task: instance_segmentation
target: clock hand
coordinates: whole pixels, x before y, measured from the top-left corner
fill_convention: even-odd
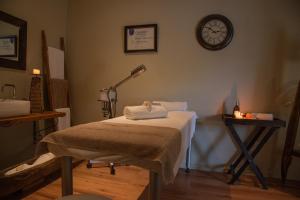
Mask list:
[[[222,31],[219,30],[215,31],[216,33],[220,32],[224,32]]]
[[[214,33],[218,33],[212,29],[212,28],[204,26],[204,28],[206,28],[212,31]]]
[[[210,27],[204,26],[204,28],[206,28],[210,30],[214,33],[219,33],[220,32],[225,33],[223,31],[219,30],[215,30]]]

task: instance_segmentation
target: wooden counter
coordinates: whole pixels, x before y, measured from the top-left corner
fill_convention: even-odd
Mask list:
[[[37,143],[39,139],[40,139],[44,136],[40,135],[40,130],[37,130],[37,122],[40,120],[54,119],[60,117],[64,117],[65,115],[65,113],[61,112],[49,111],[45,111],[41,113],[32,113],[27,115],[15,116],[10,117],[0,118],[0,127],[9,127],[19,123],[26,122],[33,122],[33,139],[34,143]],[[54,124],[52,130],[55,131],[56,129],[55,125]],[[49,128],[45,129],[43,130],[49,130],[47,129]]]
[[[16,123],[26,122],[30,122],[42,120],[51,119],[65,116],[65,113],[52,111],[44,111],[46,112],[38,113],[32,113],[28,115],[16,116],[1,118],[0,119],[0,126],[5,127],[10,126]]]

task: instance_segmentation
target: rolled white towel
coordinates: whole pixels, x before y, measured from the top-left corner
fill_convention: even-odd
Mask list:
[[[49,161],[55,158],[55,155],[49,152],[49,153],[44,154],[39,157],[33,164],[26,164],[28,163],[22,164],[20,165],[6,172],[5,171],[5,176],[9,176],[26,170],[29,169],[30,169],[37,166]]]
[[[136,120],[141,119],[145,119],[162,118],[167,117],[168,112],[167,111],[163,106],[152,106],[152,108],[150,112],[147,107],[148,106],[143,106],[143,105],[141,106],[126,106],[124,109],[124,116],[128,119]]]
[[[187,103],[188,102],[177,102],[161,101],[154,101],[152,102],[154,105],[158,105],[157,104],[162,106],[165,107],[167,111],[186,111],[188,106]]]

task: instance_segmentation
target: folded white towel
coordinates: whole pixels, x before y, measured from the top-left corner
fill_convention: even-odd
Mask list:
[[[255,113],[256,118],[262,120],[273,120],[274,119],[273,114],[263,113]]]
[[[141,105],[143,106],[126,106],[124,109],[124,116],[128,119],[136,120],[141,119],[145,119],[162,118],[167,117],[168,112],[167,111],[163,106],[152,106],[151,111],[149,111],[147,106]]]
[[[151,102],[155,105],[156,104],[158,104],[166,108],[167,111],[186,111],[188,106],[187,103],[188,102],[177,102],[161,101],[155,101]]]

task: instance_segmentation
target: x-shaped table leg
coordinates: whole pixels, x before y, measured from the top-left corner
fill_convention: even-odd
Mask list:
[[[252,137],[250,141],[247,145],[247,150],[249,151],[256,142],[261,134],[262,134],[265,129],[265,127],[256,127],[254,131],[253,132],[253,136],[254,134],[253,139]],[[230,170],[227,172],[233,174],[235,173],[235,170],[240,163],[243,159],[244,158],[244,154],[241,152],[239,155],[239,156],[235,161],[234,163],[230,165]]]
[[[228,125],[228,127],[233,138],[241,150],[246,160],[242,166],[238,171],[237,173],[233,174],[233,176],[230,182],[231,184],[235,182],[246,168],[249,165],[257,177],[259,181],[262,185],[264,189],[267,189],[267,185],[264,176],[254,162],[254,158],[264,145],[269,139],[273,133],[277,128],[278,127],[272,127],[258,144],[254,150],[253,151],[251,155],[250,155],[249,151],[251,147],[256,142],[250,142],[247,148],[240,138],[238,134],[232,125]]]

